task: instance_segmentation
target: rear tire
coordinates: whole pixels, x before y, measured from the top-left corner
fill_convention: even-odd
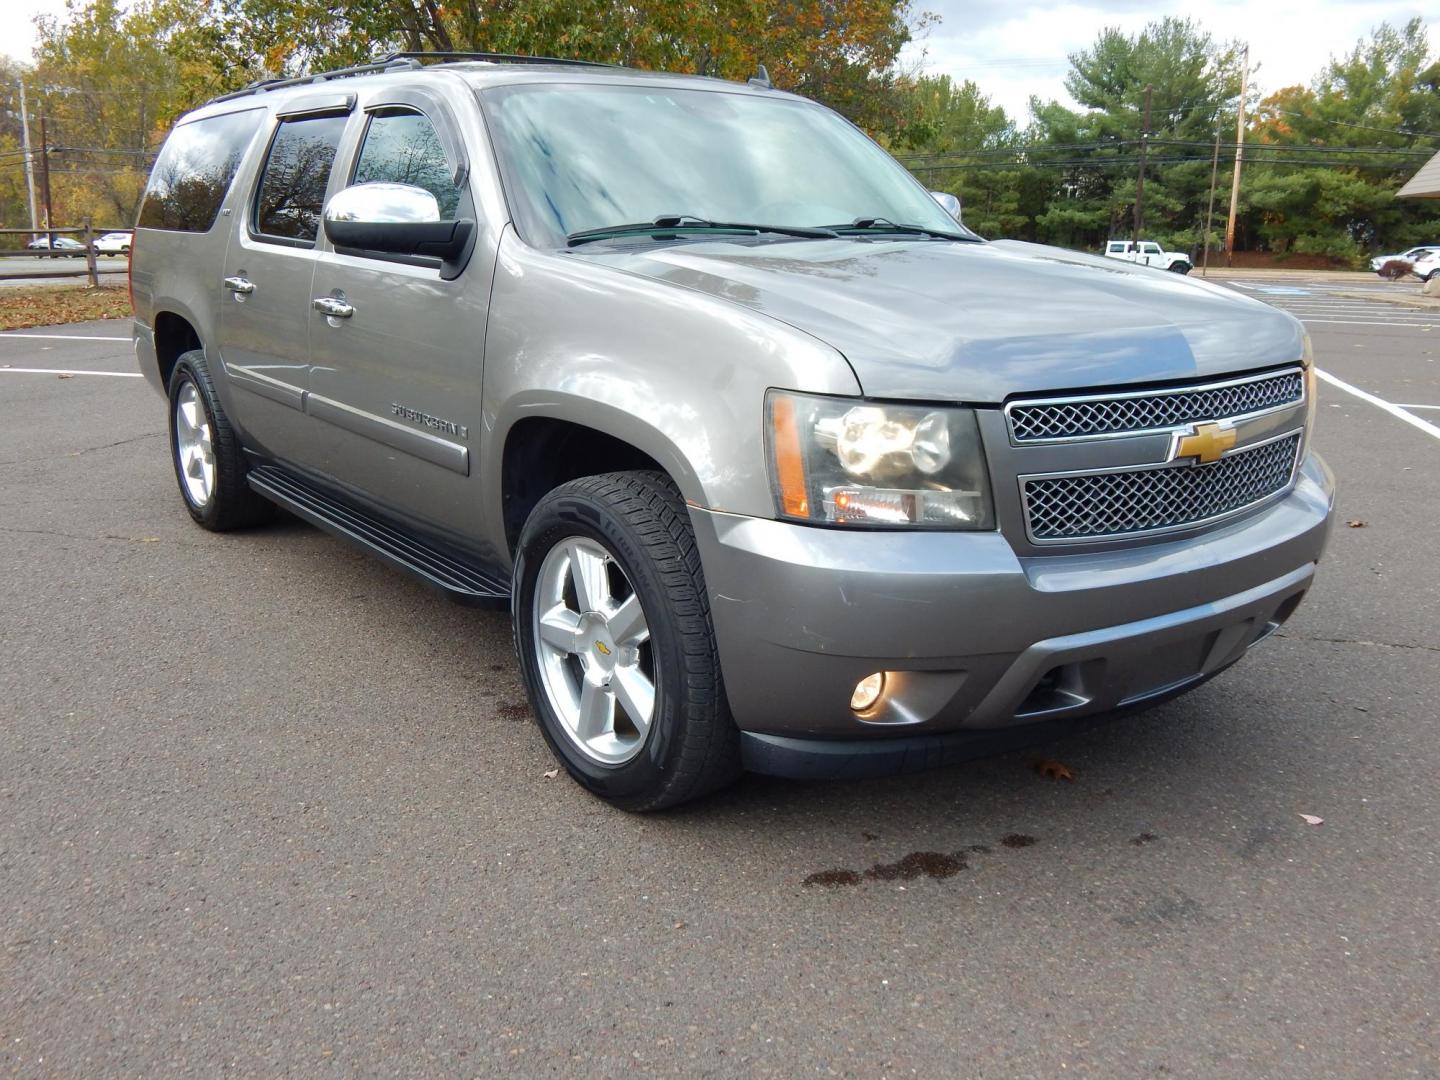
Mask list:
[[[652,811],[691,800],[728,784],[740,773],[739,736],[726,701],[702,568],[685,502],[671,480],[662,473],[633,471],[587,477],[562,485],[545,496],[529,516],[518,544],[512,610],[516,649],[530,698],[547,744],[573,778],[592,793],[626,811]]]
[[[258,525],[273,518],[275,506],[249,488],[246,478],[247,466],[242,447],[216,395],[203,350],[191,350],[178,357],[169,382],[170,416],[170,447],[177,480],[186,509],[197,523],[211,531],[227,531]]]

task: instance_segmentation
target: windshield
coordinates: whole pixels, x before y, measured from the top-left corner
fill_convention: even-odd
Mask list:
[[[600,86],[593,84],[517,84],[484,93],[521,233],[532,242],[560,245],[571,234],[681,214],[711,221],[816,229],[871,218],[968,235],[897,162],[836,113],[807,102],[768,95],[630,85]]]

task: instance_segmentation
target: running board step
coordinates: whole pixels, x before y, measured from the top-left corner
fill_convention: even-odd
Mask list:
[[[351,542],[395,566],[415,575],[462,604],[481,606],[509,605],[509,585],[498,577],[460,561],[415,536],[399,530],[364,511],[340,501],[289,472],[273,465],[253,466],[248,473],[249,484],[255,491],[310,523]]]

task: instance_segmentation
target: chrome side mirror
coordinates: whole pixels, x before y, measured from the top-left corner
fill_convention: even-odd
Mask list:
[[[418,186],[384,182],[371,182],[351,186],[336,193],[325,207],[324,218],[327,226],[333,222],[350,222],[376,224],[423,224],[441,221],[439,202],[432,193]]]
[[[440,259],[440,277],[447,281],[459,276],[474,246],[477,234],[476,221],[466,218],[443,220],[437,198],[429,191],[416,186],[373,181],[349,187],[337,192],[329,201],[324,210],[324,232],[337,251],[347,254],[395,256],[402,261],[417,259]]]
[[[946,213],[958,222],[962,220],[962,207],[961,200],[956,196],[947,192],[933,191],[929,193]]]

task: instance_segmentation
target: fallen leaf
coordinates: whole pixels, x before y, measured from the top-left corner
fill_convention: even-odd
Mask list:
[[[1318,816],[1302,813],[1298,815],[1308,824],[1314,826],[1324,825],[1324,819]]]
[[[559,772],[558,768],[546,771],[543,775],[545,779],[553,779],[557,777]]]
[[[83,321],[106,317],[127,318],[131,311],[125,287],[108,286],[92,289],[70,285],[55,286],[17,287],[6,290],[5,303],[0,311],[0,331]]]
[[[63,380],[68,379],[72,379],[74,376],[70,373],[62,373],[57,376],[57,378]]]
[[[1040,759],[1032,762],[1032,767],[1041,777],[1057,780],[1074,781],[1074,774],[1071,768],[1060,762],[1050,759]]]
[[[1368,524],[1364,521],[1359,519],[1349,519],[1344,523],[1351,528],[1364,528]]]

